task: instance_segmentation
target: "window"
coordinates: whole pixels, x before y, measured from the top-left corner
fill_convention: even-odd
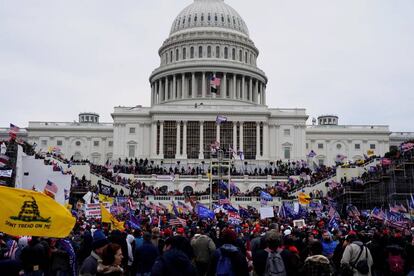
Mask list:
[[[203,57],[203,50],[202,46],[199,46],[198,53],[198,57],[201,58]]]
[[[286,159],[290,159],[291,157],[291,148],[289,147],[284,147],[284,158]]]
[[[189,121],[187,124],[187,155],[188,159],[198,159],[199,155],[200,137],[199,138],[200,132],[200,126],[198,121]],[[183,125],[180,130],[183,132]],[[181,140],[183,138],[181,134],[180,136]],[[183,146],[183,142],[179,145]]]
[[[242,50],[239,50],[239,61],[242,62],[243,57]]]
[[[63,141],[61,140],[57,140],[57,146],[62,146],[63,145]]]
[[[207,57],[210,58],[211,58],[211,46],[208,46],[207,49]]]
[[[179,51],[177,48],[176,51],[175,58],[177,62],[179,58]]]
[[[323,149],[324,147],[325,146],[321,143],[318,144],[318,149]]]
[[[80,141],[76,141],[75,144],[76,146],[80,146],[81,144],[81,142]]]
[[[173,60],[173,51],[170,51],[170,64]]]
[[[41,144],[42,146],[46,146],[47,144],[47,140],[41,140]]]
[[[210,155],[211,153],[210,149],[210,145],[214,143],[216,140],[216,130],[217,130],[216,126],[216,122],[206,121],[208,122],[204,122],[203,128],[204,127],[203,135],[204,143],[204,158],[206,159],[210,159]]]
[[[224,58],[227,59],[228,59],[228,49],[226,46],[224,49]]]
[[[137,130],[133,127],[129,128],[129,133],[131,134],[135,134],[135,130]]]
[[[318,159],[318,164],[319,166],[323,166],[324,164],[324,159]]]
[[[361,144],[355,144],[355,149],[358,150],[361,148],[360,145]]]
[[[232,60],[235,60],[236,58],[236,51],[233,47],[232,52]]]
[[[370,144],[370,149],[372,150],[376,148],[376,145],[374,144]]]
[[[184,61],[186,58],[186,48],[183,48],[183,57],[182,57]]]
[[[306,144],[306,149],[310,148],[309,147],[309,144],[307,142]]]
[[[284,136],[290,136],[290,129],[284,129]]]
[[[190,57],[191,59],[194,58],[194,47],[191,47],[190,50]]]
[[[337,144],[336,146],[338,150],[342,148],[342,145],[341,144]]]
[[[163,128],[164,134],[164,150],[163,155],[164,153],[164,158],[175,158],[176,152],[176,148],[177,128],[177,122],[175,121],[165,121],[164,124],[164,130]]]
[[[131,158],[135,157],[135,145],[128,145],[128,154],[129,158]]]
[[[220,47],[218,46],[216,46],[216,51],[215,52],[216,58],[220,58]]]
[[[109,141],[108,144],[109,147],[113,147],[113,141]]]
[[[97,147],[99,146],[99,141],[94,141],[93,144],[96,148]]]
[[[244,142],[243,147],[245,160],[246,159],[254,160],[256,158],[256,154],[260,154],[256,152],[256,144],[259,143],[260,145],[260,139],[258,142],[256,139],[257,137],[256,132],[257,128],[255,122],[247,122],[243,123],[243,138]]]
[[[245,54],[245,63],[248,63],[248,55],[246,51]]]

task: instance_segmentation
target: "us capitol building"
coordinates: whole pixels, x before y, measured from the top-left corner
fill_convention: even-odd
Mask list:
[[[46,150],[50,147],[59,147],[66,158],[85,159],[102,164],[109,160],[131,158],[147,158],[156,162],[173,163],[180,160],[181,164],[199,164],[201,160],[210,158],[211,145],[219,142],[222,149],[227,150],[231,149],[236,153],[243,153],[245,162],[258,165],[265,164],[275,160],[295,160],[306,159],[307,154],[312,150],[316,153],[315,162],[332,165],[339,154],[353,160],[361,159],[368,150],[373,150],[377,156],[387,152],[392,144],[403,140],[406,134],[391,134],[388,126],[351,126],[339,125],[338,117],[333,115],[321,116],[310,125],[305,125],[308,117],[304,108],[291,109],[271,108],[266,105],[267,93],[277,93],[266,89],[268,78],[257,65],[259,51],[249,36],[247,25],[239,14],[222,0],[195,0],[173,20],[170,35],[159,48],[160,64],[149,77],[151,106],[115,107],[112,115],[113,123],[100,123],[98,113],[80,113],[78,122],[29,122],[28,128],[23,131],[28,141],[37,144],[38,149]],[[210,80],[214,76],[222,81],[216,93],[211,93]],[[216,120],[218,115],[226,117],[227,121],[217,125]]]

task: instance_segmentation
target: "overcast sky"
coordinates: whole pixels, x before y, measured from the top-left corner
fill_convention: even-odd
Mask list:
[[[79,112],[90,111],[100,113],[101,121],[112,122],[110,115],[114,106],[150,105],[150,94],[149,75],[159,64],[158,49],[168,36],[171,25],[177,14],[194,0],[86,0],[0,0],[0,126],[7,126],[11,122],[25,128],[28,121],[74,121]],[[258,66],[265,71],[269,79],[267,102],[270,107],[291,108],[306,108],[310,118],[323,114],[337,114],[341,124],[388,124],[393,131],[414,131],[413,117],[414,91],[414,0],[226,0],[225,2],[237,10],[244,19],[249,29],[251,37],[260,51]]]

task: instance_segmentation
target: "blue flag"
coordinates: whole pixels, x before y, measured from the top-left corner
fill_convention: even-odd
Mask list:
[[[262,191],[260,193],[260,198],[265,200],[267,201],[271,201],[272,199],[272,197],[269,193]]]
[[[224,204],[223,206],[223,210],[224,209],[228,211],[235,212],[239,211],[237,209],[230,204]]]
[[[215,217],[215,216],[214,212],[210,210],[206,207],[202,205],[198,204],[200,205],[197,205],[197,211],[199,218],[207,218],[214,219]]]
[[[243,208],[244,207],[239,206],[239,213],[241,217],[245,218],[249,218],[250,216],[250,215],[247,209]]]

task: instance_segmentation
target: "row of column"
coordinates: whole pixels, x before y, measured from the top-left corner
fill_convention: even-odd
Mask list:
[[[176,100],[194,98],[199,98],[198,84],[195,71],[189,76],[184,73],[161,78],[154,81],[151,86],[151,105],[160,103],[171,100]],[[231,74],[223,73],[222,75],[220,91],[221,90],[220,96],[214,93],[210,94],[212,98],[226,98],[244,100],[256,103],[257,104],[266,104],[266,98],[265,94],[266,87],[264,83],[259,80],[241,75]],[[201,97],[206,99],[207,93],[208,78],[207,80],[206,72],[200,72],[201,76]],[[191,88],[190,85],[190,79],[191,81]]]
[[[181,121],[177,121],[176,136],[176,159],[187,159],[187,121],[183,121],[181,126]],[[159,121],[160,124],[159,141],[157,135],[157,122],[152,123],[152,151],[152,155],[162,159],[164,156],[164,121]],[[269,134],[268,125],[267,123],[263,122],[263,146],[262,155],[260,152],[260,127],[261,123],[256,121],[256,160],[259,160],[268,157]],[[244,152],[244,131],[243,122],[233,122],[233,148],[234,152],[240,151]],[[204,159],[204,121],[199,121],[199,159]],[[216,124],[216,141],[220,141],[220,125]],[[183,127],[183,136],[182,155],[181,153],[181,127]],[[239,139],[237,139],[237,127],[239,124]],[[157,152],[157,145],[159,145],[159,148]]]

